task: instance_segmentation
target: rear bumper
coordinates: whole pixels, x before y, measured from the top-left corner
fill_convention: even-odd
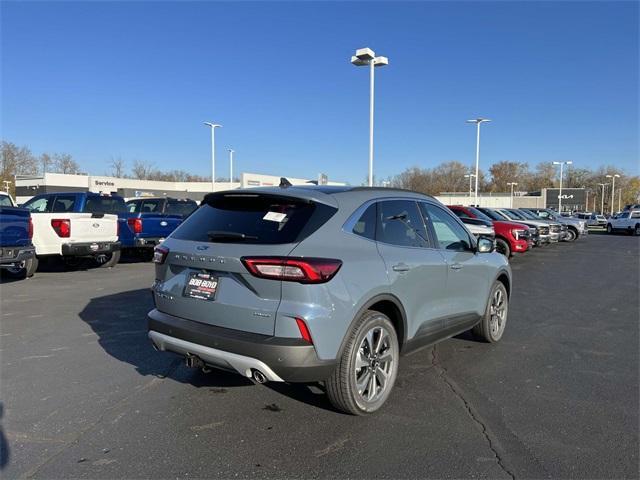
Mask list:
[[[278,337],[257,334],[204,324],[165,314],[155,309],[148,313],[149,338],[159,350],[172,352],[183,355],[190,354],[198,356],[208,365],[213,367],[236,372],[247,377],[251,377],[253,368],[259,370],[271,381],[299,382],[313,382],[325,380],[331,375],[335,367],[335,361],[319,360],[313,346],[301,339]]]
[[[121,246],[120,242],[88,242],[86,243],[73,243],[63,244],[61,250],[63,256],[95,256],[95,255],[112,253],[120,250]]]
[[[164,239],[163,237],[141,238],[136,237],[134,240],[134,246],[137,248],[153,248],[161,243]]]
[[[19,263],[27,260],[35,256],[35,247],[31,246],[23,246],[21,247],[2,247],[0,255],[0,268],[5,267],[12,267]]]

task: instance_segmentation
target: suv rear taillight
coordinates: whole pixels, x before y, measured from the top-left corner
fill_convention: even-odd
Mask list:
[[[71,229],[70,219],[51,219],[51,225],[59,237],[66,238],[70,237]]]
[[[153,262],[157,264],[163,264],[165,261],[169,253],[169,249],[165,247],[159,246],[154,249]]]
[[[31,217],[29,218],[28,231],[28,235],[29,239],[32,239],[33,237],[33,222]]]
[[[315,284],[328,282],[338,271],[342,264],[341,260],[320,258],[267,257],[242,257],[241,260],[249,272],[256,277],[310,284]]]
[[[142,219],[140,218],[129,218],[128,220],[127,218],[127,223],[130,228],[133,232],[135,234],[143,233],[142,232]]]

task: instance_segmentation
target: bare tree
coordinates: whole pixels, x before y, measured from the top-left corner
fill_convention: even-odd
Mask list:
[[[70,154],[63,153],[61,154],[53,154],[52,159],[53,157],[55,171],[56,173],[69,174],[76,174],[80,173],[80,167],[78,163],[74,160]]]
[[[151,162],[139,160],[135,160],[133,164],[132,171],[133,177],[137,179],[150,179],[153,173],[153,165]]]
[[[111,169],[111,175],[118,178],[124,178],[126,169],[125,167],[126,163],[121,157],[113,157],[112,155],[111,160],[109,165]]]
[[[493,164],[489,170],[491,177],[491,182],[489,187],[492,192],[507,192],[511,188],[506,184],[512,182],[517,182],[520,190],[526,190],[530,182],[531,173],[529,171],[529,167],[527,163],[508,161],[502,161]]]
[[[4,188],[4,182],[11,182],[10,193],[15,194],[15,184],[14,186],[15,175],[36,175],[38,172],[38,163],[36,158],[27,147],[19,147],[10,142],[2,141],[1,146],[0,181],[0,188]]]

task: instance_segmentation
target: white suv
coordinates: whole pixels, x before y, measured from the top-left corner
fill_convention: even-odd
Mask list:
[[[627,210],[629,211],[624,211],[609,218],[607,224],[607,233],[613,233],[617,231],[624,231],[630,234],[640,235],[640,210]]]

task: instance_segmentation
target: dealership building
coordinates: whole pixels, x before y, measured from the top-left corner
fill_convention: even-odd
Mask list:
[[[560,190],[556,188],[546,188],[538,192],[531,193],[525,192],[515,192],[512,198],[510,193],[478,193],[478,206],[492,208],[551,208],[558,211]],[[562,188],[562,211],[587,211],[587,191],[583,188]],[[435,197],[446,205],[473,205],[475,201],[474,193],[466,192],[444,192]]]
[[[212,191],[211,182],[180,182],[147,180],[78,174],[45,173],[37,176],[18,175],[15,179],[16,202],[20,205],[39,193],[66,192],[90,192],[110,194],[117,194],[127,199],[145,197],[158,197],[189,198],[200,202],[206,194]],[[241,173],[240,182],[216,182],[214,190],[219,191],[241,188],[279,185],[281,176],[268,175],[251,173]],[[315,183],[331,185],[345,185],[345,183],[328,181],[327,175],[320,175],[315,179],[305,179],[285,177],[291,184],[296,185]]]

